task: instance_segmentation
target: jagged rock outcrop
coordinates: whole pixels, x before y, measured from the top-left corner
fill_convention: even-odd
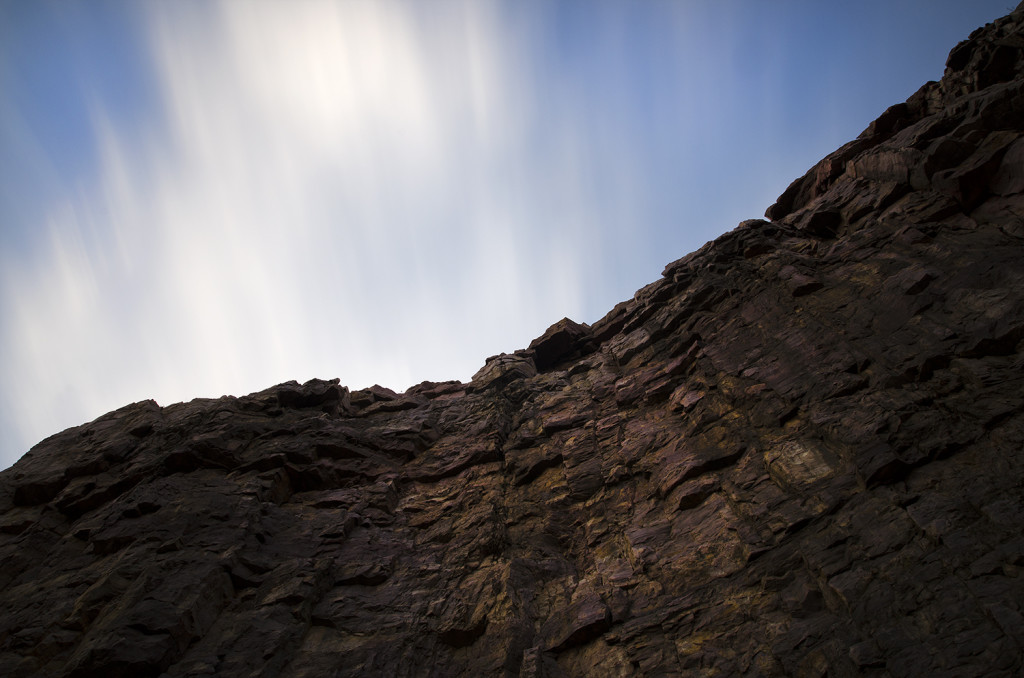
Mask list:
[[[492,358],[469,383],[423,383],[400,394],[381,387],[352,392],[333,381],[283,384],[252,395],[164,406],[140,402],[44,440],[0,478],[0,674],[8,676],[662,676],[1017,676],[1024,667],[1024,128],[1024,5],[953,49],[942,82],[928,84],[791,185],[763,220],[752,220],[666,268],[662,277],[590,327],[563,319],[525,350]]]

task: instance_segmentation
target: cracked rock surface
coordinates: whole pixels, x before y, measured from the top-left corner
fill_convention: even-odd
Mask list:
[[[792,184],[767,213],[666,267],[663,276],[590,327],[563,318],[523,351],[494,357],[469,382],[423,383],[399,394],[382,387],[351,392],[334,380],[282,384],[251,395],[177,404],[136,403],[44,440],[0,477],[0,673],[13,677],[346,676],[1020,676],[1024,666],[1024,4],[954,48],[941,82],[927,84]]]

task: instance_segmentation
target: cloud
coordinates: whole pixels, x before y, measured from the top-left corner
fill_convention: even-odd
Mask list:
[[[127,403],[152,396],[161,402],[257,390],[282,380],[337,376],[355,388],[378,382],[400,389],[424,379],[468,378],[492,352],[519,348],[564,314],[580,318],[595,288],[606,286],[597,231],[634,210],[638,190],[631,151],[612,140],[595,149],[584,103],[537,77],[544,69],[522,50],[532,37],[511,32],[499,5],[482,2],[431,5],[431,15],[398,2],[155,4],[146,19],[159,115],[125,127],[101,102],[91,110],[99,162],[92,179],[50,209],[49,240],[24,262],[4,261],[4,373],[22,388],[5,390],[3,422],[17,456],[33,441]],[[615,195],[594,200],[594,183],[612,181],[621,178]]]
[[[375,382],[400,389],[424,379],[468,379],[489,354],[521,348],[563,315],[589,323],[658,275],[664,264],[765,209],[795,176],[860,131],[869,119],[929,76],[905,54],[931,53],[939,67],[946,49],[976,25],[982,3],[950,3],[950,13],[880,2],[855,10],[823,3],[807,8],[681,3],[544,3],[454,0],[425,3],[392,1],[103,2],[89,13],[42,1],[23,11],[0,7],[0,147],[15,160],[5,165],[0,219],[0,453],[6,466],[40,438],[133,401],[151,397],[164,404],[193,397],[248,393],[288,379],[336,376],[355,389]],[[857,59],[866,43],[875,46],[868,62]],[[913,21],[930,28],[906,34]]]

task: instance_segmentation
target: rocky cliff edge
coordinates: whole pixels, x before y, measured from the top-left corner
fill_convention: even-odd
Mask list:
[[[1024,6],[973,34],[951,52],[942,82],[929,83],[792,184],[761,220],[751,220],[666,268],[662,277],[590,327],[563,319],[524,350],[491,358],[469,383],[422,383],[401,394],[379,387],[351,392],[334,380],[283,384],[252,395],[170,405],[142,401],[46,439],[0,477],[0,674],[8,676],[610,676],[1020,676],[1024,639]]]

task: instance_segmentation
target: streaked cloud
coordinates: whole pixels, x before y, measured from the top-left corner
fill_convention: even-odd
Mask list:
[[[137,65],[103,81],[102,66],[81,69],[79,109],[54,113],[84,116],[90,142],[59,156],[39,121],[19,108],[16,64],[0,62],[2,145],[15,151],[27,174],[5,190],[0,273],[0,453],[5,467],[40,438],[130,402],[151,397],[163,404],[200,396],[248,393],[288,379],[335,378],[354,388],[380,383],[400,390],[423,379],[468,379],[488,355],[522,347],[563,315],[590,322],[658,274],[663,265],[744,219],[758,215],[793,177],[867,123],[831,100],[828,118],[794,123],[793,106],[814,106],[806,79],[790,71],[801,43],[782,34],[789,18],[739,3],[591,3],[576,9],[572,3],[296,1],[125,3],[110,0],[98,6],[117,18],[111,42],[130,24],[133,38],[115,50],[120,64],[135,46]],[[67,31],[87,19],[79,4],[41,2]],[[815,143],[803,145],[778,131],[795,126]],[[32,17],[5,9],[12,23]],[[99,49],[106,34],[91,23]]]
[[[502,30],[499,7],[485,2],[438,5],[443,16],[420,17],[406,5],[390,3],[257,2],[155,6],[148,23],[162,118],[124,131],[115,126],[102,108],[93,111],[99,161],[95,180],[52,210],[49,242],[27,266],[5,269],[5,309],[15,321],[5,325],[5,373],[20,383],[60,385],[60,408],[47,407],[54,393],[24,393],[6,403],[28,440],[137,399],[155,396],[160,402],[257,390],[277,381],[336,376],[356,388],[378,382],[401,389],[423,379],[468,378],[490,353],[520,347],[562,315],[580,316],[588,283],[582,261],[593,256],[584,231],[600,226],[601,216],[589,209],[585,167],[629,158],[595,158],[575,128],[583,117],[570,100],[543,106]],[[564,129],[558,148],[536,148],[542,137]]]

